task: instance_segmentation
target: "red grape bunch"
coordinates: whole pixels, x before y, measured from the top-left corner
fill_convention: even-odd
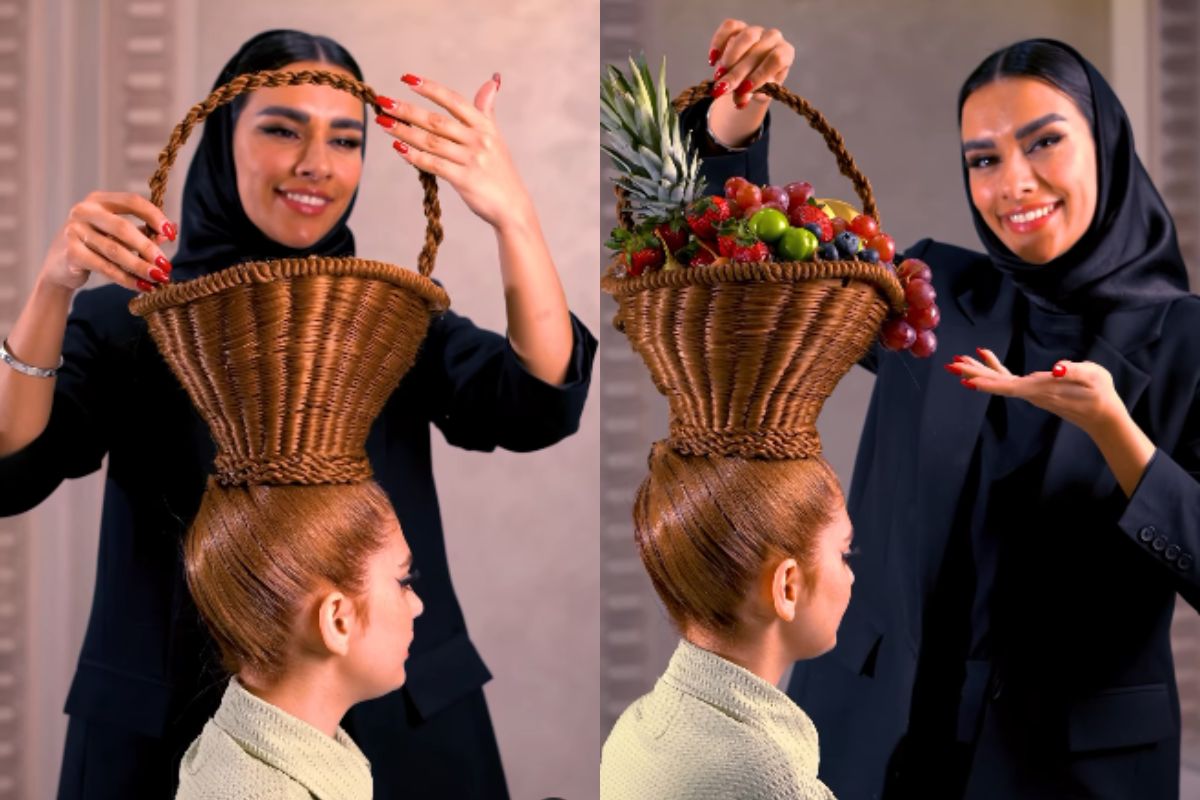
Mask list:
[[[940,312],[936,303],[936,292],[932,284],[932,274],[928,265],[919,259],[909,258],[897,266],[897,275],[904,290],[907,307],[905,315],[891,317],[883,326],[880,336],[881,341],[887,349],[897,351],[909,349],[915,357],[928,358],[937,350],[937,340],[934,331],[940,321]]]

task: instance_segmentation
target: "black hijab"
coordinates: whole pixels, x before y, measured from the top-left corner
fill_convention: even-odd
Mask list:
[[[1064,254],[1043,265],[1028,264],[1011,252],[993,233],[971,201],[966,163],[963,168],[969,203],[977,232],[995,268],[1007,274],[1030,301],[1054,312],[1088,315],[1161,303],[1189,293],[1188,278],[1172,218],[1135,151],[1131,125],[1121,103],[1105,79],[1090,62],[1069,46],[1051,39],[1026,40],[989,56],[965,83],[959,99],[959,116],[966,98],[976,89],[1000,77],[1031,77],[1041,79],[1072,97],[1091,123],[1097,158],[1097,206],[1092,222],[1080,241]],[[1073,86],[1060,62],[1071,58],[1082,68],[1087,85]]]
[[[347,225],[357,194],[356,190],[344,214],[323,238],[308,248],[294,249],[270,239],[249,220],[239,199],[232,144],[234,127],[242,104],[236,101],[218,108],[206,120],[197,150],[189,168],[183,191],[178,248],[172,261],[174,278],[191,278],[249,260],[315,255],[350,256],[355,252],[354,237]],[[346,69],[361,81],[361,70],[345,49],[330,39],[289,30],[272,30],[260,34],[247,41],[225,66],[213,85],[214,90],[242,73],[279,68],[301,61],[326,62]]]

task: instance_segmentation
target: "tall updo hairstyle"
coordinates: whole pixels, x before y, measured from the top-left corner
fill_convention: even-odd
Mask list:
[[[814,563],[818,533],[832,522],[844,500],[836,473],[819,455],[800,459],[759,459],[722,456],[684,455],[664,441],[654,443],[649,458],[649,474],[639,487],[633,507],[634,534],[639,555],[672,622],[681,633],[691,625],[730,640],[741,634],[740,610],[770,559],[796,558],[807,589],[816,583]]]
[[[320,592],[336,589],[346,594],[365,623],[370,617],[364,595],[367,561],[401,528],[386,494],[374,481],[325,485],[266,485],[222,486],[211,478],[197,515],[185,538],[184,562],[188,588],[221,653],[223,666],[233,675],[246,668],[271,681],[285,670],[289,645],[308,603]]]

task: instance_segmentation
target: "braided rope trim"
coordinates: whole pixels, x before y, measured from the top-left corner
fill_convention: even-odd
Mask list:
[[[373,474],[369,461],[364,454],[352,455],[316,455],[305,453],[285,455],[266,455],[248,458],[237,458],[226,455],[218,455],[214,463],[215,478],[221,486],[265,485],[309,485],[354,483],[370,479]]]
[[[687,425],[676,420],[671,420],[668,443],[673,449],[685,455],[772,459],[800,459],[820,456],[822,451],[819,435],[815,429],[786,430],[775,428],[718,430]]]
[[[432,313],[439,313],[449,308],[450,298],[443,288],[424,275],[386,263],[355,258],[336,258],[312,256],[304,259],[285,259],[241,264],[185,282],[168,284],[152,292],[135,297],[128,304],[133,315],[143,316],[171,307],[187,304],[237,286],[271,283],[282,280],[326,275],[385,281],[413,292],[426,302]]]
[[[215,90],[189,110],[182,121],[174,128],[167,143],[158,156],[158,167],[149,180],[150,200],[158,209],[162,208],[169,173],[195,125],[207,118],[212,112],[243,94],[257,89],[306,84],[320,85],[348,92],[374,108],[376,114],[382,113],[376,94],[370,86],[347,76],[320,70],[303,70],[298,72],[278,71],[265,71],[240,75]],[[418,177],[424,191],[423,209],[426,220],[425,242],[418,258],[418,269],[422,275],[430,276],[435,263],[438,246],[443,241],[444,231],[441,222],[436,178],[431,174],[418,169]],[[147,229],[148,236],[156,233]]]
[[[659,271],[635,277],[617,277],[614,273],[615,266],[608,269],[600,281],[603,290],[618,299],[639,292],[665,288],[678,289],[693,286],[713,286],[742,283],[768,283],[791,284],[820,280],[850,280],[867,282],[877,288],[894,313],[903,313],[906,308],[905,296],[899,281],[891,269],[883,265],[857,261],[816,261],[812,262],[729,262],[724,264]]]

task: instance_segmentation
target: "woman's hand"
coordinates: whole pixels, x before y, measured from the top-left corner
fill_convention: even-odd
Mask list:
[[[480,87],[472,104],[453,91],[432,81],[405,74],[402,79],[417,93],[443,108],[447,115],[388,98],[378,98],[386,112],[375,120],[395,138],[394,147],[409,163],[448,182],[474,213],[497,229],[503,228],[519,214],[532,213],[532,206],[495,121],[493,104],[501,83],[498,73]]]
[[[715,99],[709,118],[709,130],[719,144],[732,147],[741,146],[757,132],[763,123],[770,101],[766,95],[753,95],[754,90],[768,83],[783,83],[795,58],[795,49],[778,30],[752,26],[741,20],[727,19],[716,30],[710,42],[709,63],[715,67],[712,94]]]
[[[83,286],[94,271],[129,289],[149,291],[157,285],[168,282],[171,266],[159,247],[162,242],[175,239],[177,229],[155,205],[137,194],[121,192],[94,192],[70,209],[67,221],[50,245],[42,266],[41,280],[73,291]],[[129,216],[160,232],[150,239]]]
[[[1058,361],[1051,371],[1034,372],[1024,376],[1013,375],[996,357],[992,351],[980,348],[978,359],[967,356],[956,356],[955,362],[946,366],[949,371],[962,377],[964,386],[998,395],[1023,399],[1078,426],[1094,441],[1127,496],[1131,496],[1155,450],[1154,444],[1132,418],[1115,389],[1111,373],[1102,366],[1093,362]]]

